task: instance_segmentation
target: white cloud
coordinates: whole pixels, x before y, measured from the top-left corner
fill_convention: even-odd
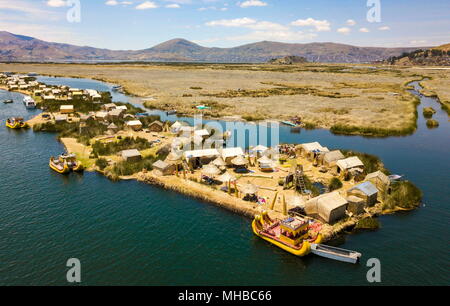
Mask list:
[[[259,0],[250,0],[240,3],[236,4],[242,8],[255,7],[262,7],[267,6],[267,3],[264,2]]]
[[[368,28],[362,27],[364,28],[360,28],[359,31],[365,33],[366,33],[370,32]]]
[[[153,9],[158,8],[158,5],[154,2],[150,1],[146,1],[136,6],[137,11],[138,10],[140,10]]]
[[[230,41],[260,41],[264,40],[281,41],[289,42],[296,41],[301,41],[310,40],[316,37],[318,35],[315,33],[307,33],[291,31],[256,31],[246,34],[238,36],[227,37],[226,39]]]
[[[113,0],[109,0],[104,3],[107,5],[112,6],[116,6],[120,4],[121,5],[125,5],[125,6],[133,4],[133,2],[129,1],[121,1]]]
[[[427,43],[427,40],[413,40],[408,43],[411,45],[417,46],[416,45],[422,46]]]
[[[352,19],[348,19],[346,22],[346,23],[348,26],[352,26],[356,25],[356,21]]]
[[[388,26],[384,26],[377,28],[381,31],[385,31],[390,30],[390,27]]]
[[[244,18],[230,19],[225,19],[207,22],[206,25],[209,26],[215,26],[234,27],[246,27],[244,26],[254,25],[257,21],[253,19],[245,17]]]
[[[338,31],[336,32],[347,35],[348,34],[351,32],[351,29],[347,27],[343,27],[336,30]]]
[[[67,1],[63,0],[48,0],[47,3],[48,6],[53,7],[63,7],[67,6]]]
[[[178,4],[169,4],[164,7],[169,8],[175,9],[173,8],[177,9],[175,8],[180,8],[182,7]]]
[[[316,31],[320,32],[321,31],[329,31],[331,30],[330,26],[330,22],[326,20],[316,20],[312,18],[308,18],[306,19],[299,19],[291,23],[291,25],[295,26],[304,27],[314,27]]]
[[[209,26],[213,26],[236,27],[240,27],[247,28],[255,30],[260,30],[267,31],[265,30],[276,31],[285,31],[289,29],[289,28],[283,25],[267,21],[258,21],[252,18],[244,17],[245,18],[229,19],[225,19],[207,22],[206,25]]]

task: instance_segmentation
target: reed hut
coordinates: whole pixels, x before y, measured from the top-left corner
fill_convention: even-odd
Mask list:
[[[108,118],[111,120],[117,120],[121,118],[122,118],[123,114],[124,111],[120,109],[115,109],[108,111]]]
[[[224,183],[228,183],[231,182],[236,181],[236,177],[231,174],[227,172],[225,172],[225,173],[218,177],[217,180]]]
[[[245,195],[256,195],[259,189],[258,186],[254,185],[249,182],[246,184],[240,185],[239,187],[239,191]]]
[[[331,168],[335,167],[337,161],[342,160],[340,159],[345,159],[345,157],[342,153],[342,152],[338,150],[334,150],[334,151],[324,153],[324,154],[320,156],[319,162],[323,165],[329,168]]]
[[[366,207],[366,203],[365,200],[359,197],[355,196],[350,196],[348,197],[347,198],[348,204],[347,211],[355,215],[361,214],[365,212],[364,209]]]
[[[121,153],[121,155],[124,161],[131,162],[137,162],[141,160],[142,160],[142,156],[140,152],[136,149],[133,149],[129,150],[123,150]]]
[[[390,181],[389,177],[382,172],[381,171],[377,171],[367,175],[365,178],[366,181],[370,181],[371,183],[375,185],[380,192],[386,192],[388,189],[390,185]]]
[[[220,170],[224,171],[226,168],[226,164],[224,160],[220,157],[216,158],[212,163],[213,164],[219,168]]]
[[[206,149],[202,150],[184,151],[183,156],[187,162],[190,167],[190,168],[195,169],[207,164],[208,164],[215,159],[220,156],[219,152],[215,149]]]
[[[178,121],[177,121],[172,125],[171,125],[170,129],[171,133],[176,134],[178,134],[179,130],[183,125]]]
[[[225,162],[227,166],[231,166],[233,165],[232,160],[237,157],[239,156],[243,156],[244,154],[244,152],[242,148],[238,147],[234,147],[232,148],[225,148],[221,150],[221,156],[222,158]]]
[[[149,124],[148,129],[151,132],[162,132],[164,128],[164,124],[161,122],[157,120]]]
[[[63,114],[69,114],[74,112],[74,106],[72,105],[61,105],[60,108],[60,113]]]
[[[351,172],[352,170],[362,172],[364,171],[364,164],[358,157],[354,156],[344,159],[338,160],[336,163],[336,167],[335,169],[336,173],[340,174],[342,173]]]
[[[311,143],[307,143],[299,145],[296,149],[297,150],[297,154],[301,156],[306,158],[311,161],[315,159],[322,153],[323,153],[329,152],[329,149],[325,147],[321,146],[319,142],[313,142]]]
[[[341,219],[346,216],[346,211],[348,203],[346,199],[341,196],[338,192],[330,192],[311,199],[305,203],[305,212],[311,216],[318,217],[324,221],[328,223],[332,223]]]
[[[264,172],[271,172],[275,170],[275,162],[271,159],[266,156],[263,156],[263,157],[257,160],[259,169]]]
[[[249,161],[241,155],[238,156],[231,160],[231,162],[235,167],[242,168],[247,167],[247,166],[249,163]]]
[[[141,121],[139,120],[134,120],[126,122],[126,127],[132,130],[136,131],[141,130],[143,126]]]
[[[377,201],[378,191],[375,185],[370,182],[371,181],[367,181],[362,183],[355,186],[347,191],[347,195],[350,196],[355,196],[360,198],[364,200],[366,205],[369,206],[373,206]]]
[[[118,126],[113,123],[111,123],[107,128],[109,134],[112,135],[116,134],[117,133],[119,129]]]
[[[220,174],[221,173],[220,169],[216,166],[212,164],[208,164],[208,165],[203,166],[202,170],[202,174],[209,177],[214,177]]]
[[[102,105],[102,110],[103,110],[107,112],[113,110],[117,108],[117,105],[113,103],[110,103]]]
[[[176,166],[174,164],[170,164],[165,162],[161,160],[159,160],[152,164],[153,172],[158,176],[166,176],[171,175],[174,173],[175,169]]]

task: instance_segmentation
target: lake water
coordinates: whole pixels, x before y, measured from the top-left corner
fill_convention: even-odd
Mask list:
[[[281,126],[280,137],[281,142],[298,143],[318,141],[330,148],[352,149],[378,155],[394,173],[403,174],[424,191],[424,206],[414,211],[379,217],[383,227],[375,232],[367,232],[346,236],[341,247],[363,252],[362,264],[350,265],[312,256],[297,258],[252,235],[250,220],[209,204],[172,192],[133,181],[112,182],[95,173],[75,174],[62,177],[48,168],[48,156],[60,154],[63,150],[55,135],[11,130],[4,126],[6,118],[14,116],[31,117],[40,111],[24,109],[20,94],[0,91],[0,101],[14,98],[15,104],[0,104],[0,285],[65,285],[66,260],[73,257],[80,259],[82,266],[82,281],[84,285],[350,285],[367,284],[365,263],[370,258],[380,258],[383,285],[414,285],[449,284],[450,278],[448,267],[450,250],[449,238],[450,196],[450,124],[446,115],[434,99],[421,97],[417,132],[411,136],[380,139],[355,136],[336,136],[325,130],[302,131],[299,135],[291,133],[289,127]],[[39,80],[48,83],[69,85],[73,87],[110,90],[112,85],[90,80],[46,77]],[[428,130],[421,112],[424,106],[432,106],[439,112],[433,117],[440,122],[440,128]],[[127,100],[126,96],[114,94],[114,101]]]

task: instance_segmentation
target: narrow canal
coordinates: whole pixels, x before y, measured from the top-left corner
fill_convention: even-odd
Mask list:
[[[380,217],[382,227],[378,231],[346,236],[342,246],[363,253],[362,264],[348,265],[317,257],[297,258],[253,236],[249,220],[217,207],[171,192],[132,181],[114,183],[95,173],[80,175],[61,176],[51,172],[48,166],[48,157],[64,151],[54,135],[5,129],[4,122],[8,117],[19,116],[29,118],[39,112],[26,110],[21,101],[23,95],[0,91],[0,100],[15,99],[13,104],[0,104],[0,285],[65,285],[66,259],[73,257],[80,258],[82,265],[82,282],[86,285],[348,285],[367,284],[365,262],[372,257],[380,259],[382,267],[382,285],[411,285],[448,284],[450,280],[448,271],[450,198],[450,121],[435,99],[421,96],[418,92],[420,86],[416,81],[414,93],[420,96],[421,102],[418,108],[418,129],[413,135],[404,137],[370,138],[355,136],[336,136],[325,130],[303,131],[299,134],[292,133],[289,127],[281,126],[280,142],[299,143],[318,141],[331,148],[352,149],[380,156],[388,168],[414,182],[424,193],[424,206],[415,211]],[[110,91],[111,85],[91,80],[41,77],[41,82]],[[438,111],[433,117],[441,123],[438,129],[427,129],[421,110],[427,106],[432,106]],[[114,94],[114,101],[129,99],[121,94]]]

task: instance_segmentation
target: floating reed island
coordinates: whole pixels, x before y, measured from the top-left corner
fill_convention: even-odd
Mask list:
[[[226,140],[230,131],[221,134],[207,126],[191,126],[185,122],[161,122],[159,116],[150,116],[141,109],[126,103],[112,103],[110,94],[85,90],[79,94],[67,87],[64,93],[59,99],[40,99],[35,96],[37,105],[46,110],[26,123],[36,132],[55,132],[69,154],[75,154],[77,159],[87,171],[98,171],[112,180],[133,179],[191,196],[249,217],[264,214],[274,218],[299,215],[320,224],[318,230],[325,241],[351,229],[359,230],[378,228],[377,216],[397,211],[414,209],[421,203],[422,193],[414,184],[390,173],[377,157],[363,153],[329,148],[318,142],[299,144],[283,144],[271,149],[261,144],[251,148],[211,146],[211,142],[220,143]]]

